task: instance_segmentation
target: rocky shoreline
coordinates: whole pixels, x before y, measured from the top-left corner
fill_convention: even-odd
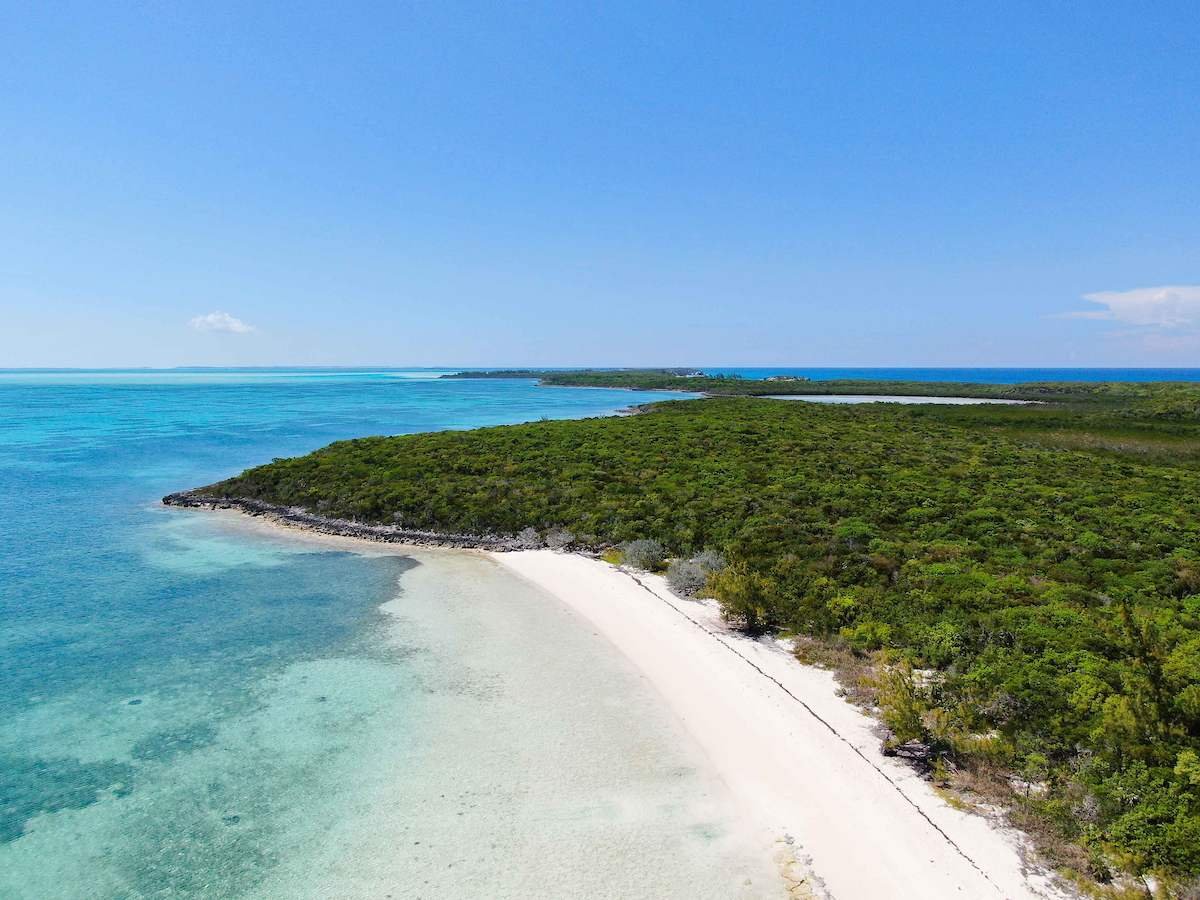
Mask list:
[[[206,496],[193,491],[184,491],[163,496],[162,503],[167,506],[204,509],[232,509],[251,516],[264,518],[277,524],[329,535],[357,538],[383,543],[394,543],[420,546],[497,551],[501,552],[534,549],[543,545],[539,542],[532,543],[512,535],[476,534],[458,534],[406,529],[399,526],[376,525],[318,515],[299,507],[288,507],[248,498]]]

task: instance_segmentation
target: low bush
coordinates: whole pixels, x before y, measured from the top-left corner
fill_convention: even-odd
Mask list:
[[[717,551],[709,549],[706,549],[691,559],[708,575],[722,570],[727,566],[727,561],[724,555]]]
[[[620,548],[612,547],[605,550],[601,553],[601,559],[610,564],[616,566],[620,566],[624,561],[624,553]]]
[[[694,560],[686,559],[675,559],[668,565],[666,576],[669,585],[676,593],[686,597],[693,597],[703,590],[707,582],[707,574]]]
[[[707,581],[711,575],[724,569],[726,565],[724,557],[716,551],[707,550],[690,559],[675,559],[668,566],[666,576],[669,584],[676,593],[688,597],[699,596],[706,592]]]
[[[665,549],[659,541],[652,539],[639,539],[628,542],[623,548],[625,564],[634,568],[650,571],[660,568],[665,560]]]

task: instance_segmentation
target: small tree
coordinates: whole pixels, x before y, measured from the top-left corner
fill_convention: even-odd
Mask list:
[[[880,711],[880,717],[892,734],[885,745],[889,750],[911,741],[925,741],[928,737],[923,718],[927,708],[916,684],[911,667],[907,665],[885,668],[876,676],[875,683]]]
[[[652,539],[639,539],[627,543],[624,547],[624,563],[634,568],[650,571],[661,566],[665,557],[665,552],[661,543]]]
[[[752,634],[760,634],[782,625],[782,617],[775,601],[776,587],[771,580],[742,566],[730,566],[712,576],[709,583],[720,605],[723,617],[733,626]]]

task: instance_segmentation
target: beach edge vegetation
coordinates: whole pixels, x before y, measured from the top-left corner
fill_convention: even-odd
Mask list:
[[[973,386],[1044,402],[1030,406],[835,406],[718,395],[706,400],[666,401],[624,418],[548,421],[458,432],[346,440],[299,458],[276,461],[189,494],[196,502],[263,502],[350,523],[458,534],[523,536],[523,542],[555,533],[559,545],[602,552],[631,542],[655,542],[663,556],[681,560],[720,554],[721,565],[702,573],[730,622],[751,632],[775,632],[796,637],[798,656],[838,667],[850,697],[875,710],[889,730],[885,749],[913,757],[933,778],[982,804],[1003,803],[1059,869],[1098,886],[1135,875],[1184,892],[1200,875],[1200,385],[1159,384]],[[912,393],[908,385],[855,382],[853,393]],[[962,395],[958,386],[924,384],[929,393]],[[688,390],[700,379],[672,373],[653,377],[688,382]],[[655,555],[648,543],[635,546],[646,560]],[[761,381],[730,393],[757,394]]]

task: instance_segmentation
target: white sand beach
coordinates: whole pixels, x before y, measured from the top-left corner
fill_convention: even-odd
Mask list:
[[[627,573],[603,562],[574,555],[544,550],[491,554],[496,561],[553,594],[587,620],[633,662],[670,705],[740,803],[748,824],[761,830],[763,842],[786,840],[817,877],[816,893],[844,900],[891,898],[1064,897],[1047,874],[1028,863],[1021,835],[981,816],[953,809],[905,764],[882,756],[872,720],[837,696],[832,674],[799,664],[777,640],[754,641],[728,631],[713,604],[676,598],[658,576]]]
[[[953,808],[904,762],[882,756],[876,722],[840,697],[832,673],[797,662],[783,642],[770,638],[752,640],[726,627],[714,602],[682,599],[672,593],[661,576],[625,570],[582,555],[544,550],[505,552],[420,548],[421,554],[485,556],[555,598],[588,623],[636,668],[672,711],[737,805],[742,842],[755,843],[781,873],[792,896],[863,900],[879,898],[1065,898],[1070,896],[1033,858],[1023,834],[983,816]],[[230,511],[216,513],[232,528],[277,533],[281,528],[302,540],[368,554],[410,554],[412,547],[321,534]]]

